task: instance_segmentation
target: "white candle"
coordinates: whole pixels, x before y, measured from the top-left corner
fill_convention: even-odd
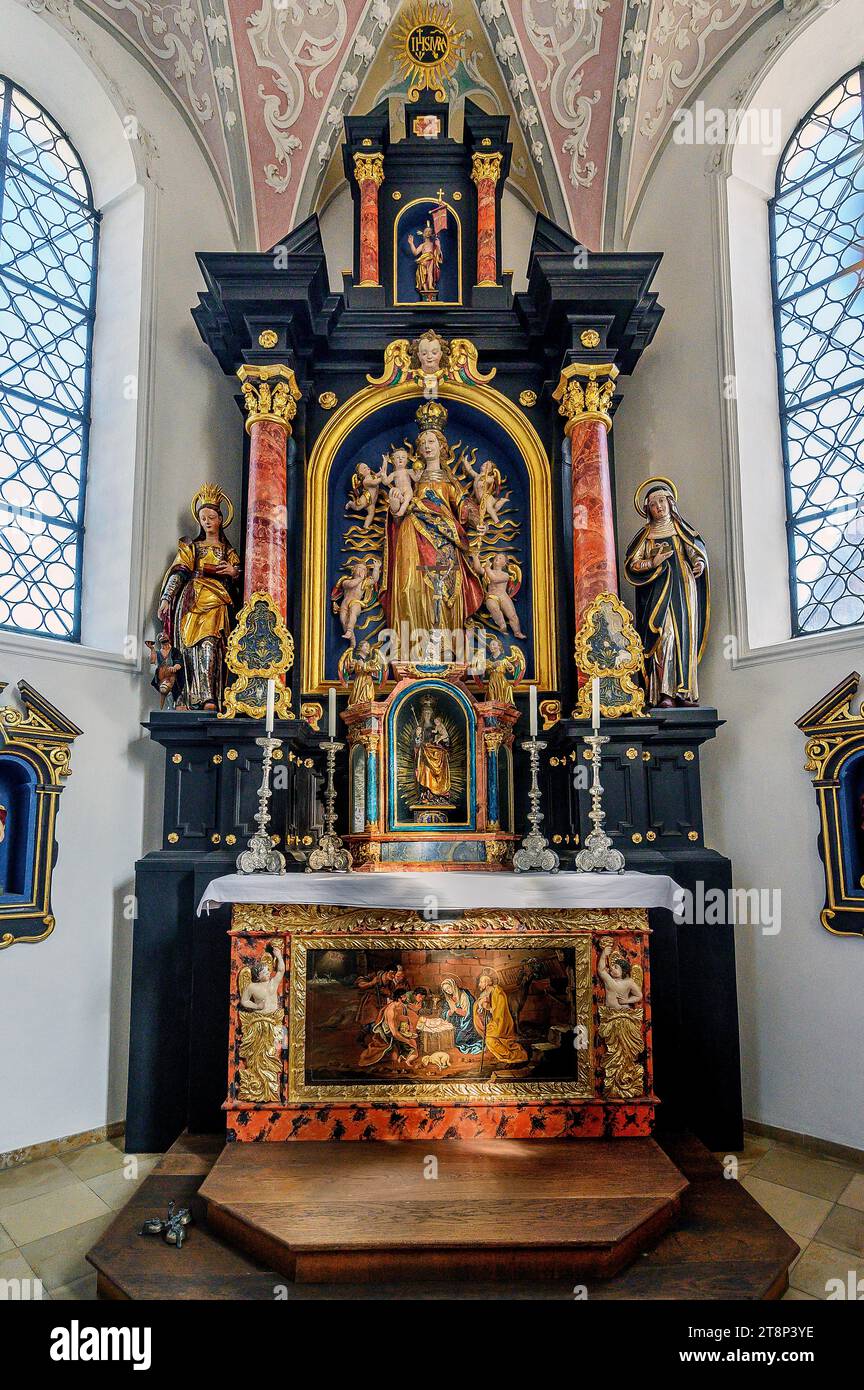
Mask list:
[[[268,736],[272,735],[274,723],[275,691],[275,680],[271,678],[267,680],[266,713],[266,732]]]
[[[329,691],[328,724],[328,733],[331,740],[335,739],[336,727],[336,692],[334,687],[331,687]]]
[[[595,730],[599,729],[600,723],[600,681],[597,676],[592,679],[592,726]]]
[[[537,686],[531,685],[529,689],[529,703],[530,735],[532,738],[537,736],[538,724]]]

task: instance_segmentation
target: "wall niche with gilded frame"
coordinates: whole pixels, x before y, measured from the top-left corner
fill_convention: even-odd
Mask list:
[[[52,873],[57,854],[56,823],[60,794],[70,773],[71,745],[82,731],[23,679],[16,687],[24,710],[10,704],[0,707],[0,951],[16,943],[33,943],[46,939],[56,926],[51,901]],[[0,682],[0,695],[7,689],[7,682]]]
[[[859,697],[860,675],[854,670],[795,722],[807,737],[805,769],[812,773],[819,814],[818,848],[825,875],[825,902],[820,914],[821,924],[835,935],[864,935],[864,715]]]

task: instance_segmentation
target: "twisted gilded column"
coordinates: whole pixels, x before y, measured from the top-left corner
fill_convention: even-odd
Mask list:
[[[283,619],[287,619],[287,446],[301,393],[292,369],[284,365],[258,366],[244,364],[236,373],[242,384],[247,415],[246,428],[250,441],[244,581],[244,602],[254,593],[262,591],[270,595]]]
[[[359,266],[360,276],[359,285],[365,287],[379,286],[379,223],[378,190],[384,179],[383,154],[379,153],[354,153],[354,174],[361,191]]]
[[[501,152],[485,153],[473,153],[471,177],[477,188],[477,286],[489,287],[498,285],[496,205],[496,186],[501,173],[502,157]]]
[[[610,409],[618,371],[614,364],[588,364],[572,363],[564,368],[553,396],[559,403],[559,412],[565,419],[565,433],[569,442],[571,458],[574,594],[574,630],[578,632],[589,604],[602,592],[618,594],[615,530],[608,457],[607,434],[612,424]]]

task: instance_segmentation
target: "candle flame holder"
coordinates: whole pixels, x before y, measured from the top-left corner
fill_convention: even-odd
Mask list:
[[[603,788],[600,779],[601,747],[610,741],[608,737],[595,732],[586,738],[586,743],[591,747],[593,772],[591,791],[592,808],[588,814],[594,826],[586,837],[584,847],[576,856],[575,863],[577,872],[623,872],[625,867],[624,855],[614,847],[611,838],[604,832],[605,813],[602,806]]]
[[[539,829],[543,816],[540,810],[541,795],[538,776],[540,751],[547,747],[547,743],[533,736],[521,742],[521,747],[530,754],[531,782],[529,792],[529,808],[528,817],[530,828],[513,860],[514,869],[518,872],[558,872],[560,862],[558,854],[549,847],[548,842]]]
[[[316,846],[309,854],[307,868],[307,872],[343,872],[351,870],[353,862],[352,856],[335,830],[335,755],[345,747],[345,743],[336,741],[331,738],[320,745],[327,755],[327,777],[324,795],[325,809],[325,828]]]
[[[259,807],[254,818],[259,828],[248,841],[248,847],[239,854],[236,861],[237,872],[243,875],[257,873],[282,874],[286,873],[286,863],[284,855],[274,847],[268,828],[270,822],[269,803],[272,795],[271,784],[271,772],[273,751],[282,745],[282,740],[268,735],[254,741],[263,749],[262,766],[262,780],[258,791]]]

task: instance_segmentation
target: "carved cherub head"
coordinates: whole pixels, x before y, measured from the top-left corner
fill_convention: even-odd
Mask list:
[[[411,346],[411,366],[425,375],[437,374],[440,370],[446,371],[449,365],[449,343],[433,329],[429,329],[414,341]]]

